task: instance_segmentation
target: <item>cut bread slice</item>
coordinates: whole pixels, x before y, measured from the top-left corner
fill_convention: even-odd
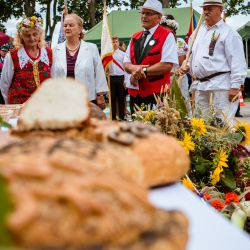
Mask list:
[[[35,130],[50,130],[65,129],[75,127],[82,127],[83,123],[88,119],[90,113],[88,96],[86,88],[80,83],[72,79],[48,79],[41,86],[31,97],[27,102],[21,113],[18,123],[18,130],[24,131]]]

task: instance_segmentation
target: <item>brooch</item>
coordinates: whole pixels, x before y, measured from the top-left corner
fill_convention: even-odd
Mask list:
[[[151,40],[149,43],[150,46],[153,46],[155,44],[155,40]]]
[[[217,34],[216,35],[215,30],[212,35],[211,41],[209,47],[209,56],[213,56],[215,45],[220,35],[221,34]]]

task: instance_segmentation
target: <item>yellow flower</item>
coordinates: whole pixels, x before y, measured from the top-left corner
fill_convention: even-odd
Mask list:
[[[218,155],[218,165],[216,166],[221,167],[228,167],[227,163],[226,163],[228,160],[228,156],[224,150],[222,150],[218,153],[217,157]]]
[[[36,18],[37,20],[36,16],[32,16],[31,18],[30,16],[30,21],[32,22],[36,22]]]
[[[247,122],[243,121],[244,122],[239,122],[235,127],[236,132],[239,132],[243,134],[243,138],[241,142],[242,145],[246,145],[249,144],[250,140],[250,126]]]
[[[228,156],[226,152],[223,149],[221,150],[217,153],[215,157],[218,159],[217,167],[216,168],[213,173],[211,177],[211,184],[214,185],[220,181],[220,175],[223,171],[223,167],[228,167],[227,160],[228,162]]]
[[[193,182],[186,178],[183,178],[182,183],[182,184],[192,191],[195,191]]]
[[[192,142],[192,138],[191,135],[186,132],[185,131],[183,141],[179,141],[179,143],[183,146],[187,153],[188,155],[189,153],[189,151],[194,151],[195,147],[195,145],[193,141]]]
[[[193,118],[191,122],[192,127],[195,133],[197,133],[197,134],[202,136],[203,135],[207,132],[206,126],[204,121],[203,119]]]
[[[213,173],[211,177],[211,184],[214,185],[220,181],[220,173],[223,172],[223,168],[218,166]]]
[[[148,121],[149,122],[153,120],[155,113],[154,111],[150,111],[148,112],[147,112],[144,118],[144,121]]]

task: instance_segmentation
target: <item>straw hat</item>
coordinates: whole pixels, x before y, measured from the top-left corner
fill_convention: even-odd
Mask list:
[[[223,6],[222,0],[204,0],[203,4],[201,4],[203,5],[199,7],[211,6],[212,5],[224,7]]]
[[[161,14],[163,14],[162,3],[157,0],[147,0],[144,4],[144,5],[139,8],[140,10],[145,9],[147,9],[152,10]]]

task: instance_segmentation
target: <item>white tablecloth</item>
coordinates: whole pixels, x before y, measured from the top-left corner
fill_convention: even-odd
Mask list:
[[[179,183],[178,183],[171,186],[157,189],[151,191],[149,197],[151,201],[156,207],[166,209],[178,209],[186,214],[190,223],[189,234],[189,240],[187,250],[250,250],[250,235],[246,234],[245,232],[238,229],[229,221],[207,204],[201,200],[198,196],[194,194]]]

